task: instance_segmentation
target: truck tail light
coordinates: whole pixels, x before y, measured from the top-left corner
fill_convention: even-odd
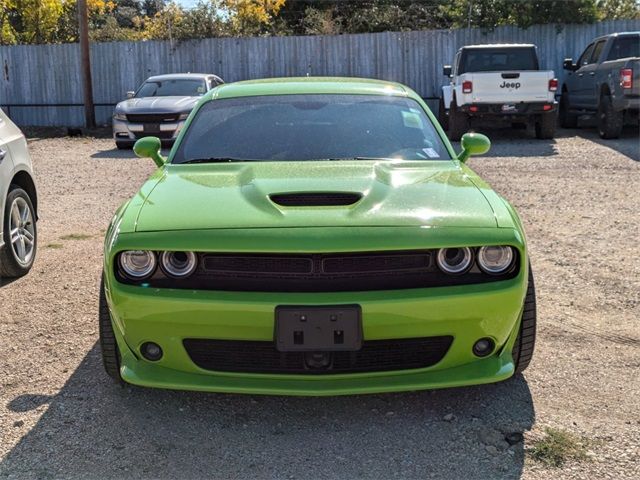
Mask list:
[[[473,89],[473,86],[472,81],[467,81],[469,80],[462,82],[462,92],[466,94],[468,93],[472,93]]]
[[[633,80],[633,70],[629,68],[625,68],[620,70],[620,84],[623,89],[630,89],[632,88]]]
[[[550,79],[548,83],[548,89],[549,91],[553,92],[557,91],[558,87],[558,82],[557,78],[552,78],[554,79]]]

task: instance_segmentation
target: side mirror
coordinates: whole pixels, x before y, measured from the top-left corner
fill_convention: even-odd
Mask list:
[[[161,148],[161,142],[159,138],[155,137],[145,137],[138,140],[134,145],[133,150],[138,157],[145,158],[151,158],[158,167],[164,166],[166,162],[165,158],[161,156],[160,152]]]
[[[484,135],[477,133],[467,133],[462,136],[461,141],[462,150],[458,156],[459,161],[464,162],[471,156],[484,154],[490,149],[491,143],[489,139]]]
[[[563,69],[565,70],[574,71],[577,69],[577,65],[574,64],[572,59],[570,58],[565,58],[563,62]]]
[[[452,72],[452,68],[450,65],[447,65],[443,66],[443,75],[446,77],[451,77]]]
[[[126,94],[126,98],[129,99],[134,98],[135,94],[135,91],[127,91]]]

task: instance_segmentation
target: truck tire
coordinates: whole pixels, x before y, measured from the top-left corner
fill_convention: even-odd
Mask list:
[[[550,139],[554,138],[556,126],[556,118],[554,113],[547,113],[542,115],[535,121],[535,130],[536,138],[541,139]]]
[[[443,130],[448,130],[449,126],[449,119],[447,114],[443,96],[439,99],[438,120]]]
[[[606,139],[611,139],[618,138],[622,131],[624,123],[624,115],[622,111],[618,112],[614,110],[611,98],[611,96],[607,94],[603,94],[600,98],[598,106],[597,120],[598,132],[601,138]]]
[[[570,112],[570,106],[569,95],[567,91],[564,91],[561,97],[559,111],[559,116],[560,126],[563,128],[577,128],[578,118],[577,114]]]
[[[535,346],[536,332],[536,322],[537,318],[536,311],[536,299],[534,279],[530,264],[529,266],[528,286],[523,308],[523,312],[518,335],[514,344],[512,355],[515,366],[515,374],[522,373],[528,366],[533,356]]]
[[[448,136],[451,141],[459,141],[462,135],[468,131],[469,127],[469,119],[467,114],[458,110],[456,103],[454,98],[451,104],[449,112],[449,123]]]
[[[120,356],[115,336],[104,289],[104,278],[102,278],[100,283],[98,320],[99,318],[99,338],[104,368],[106,372],[116,384],[123,385],[124,383],[120,375]]]

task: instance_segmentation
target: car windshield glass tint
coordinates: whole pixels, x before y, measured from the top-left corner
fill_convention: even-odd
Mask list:
[[[640,36],[630,36],[626,37],[622,37],[615,40],[607,59],[610,60],[633,57],[640,57]]]
[[[460,73],[471,72],[517,71],[537,70],[538,66],[534,49],[529,47],[523,48],[505,48],[469,49],[463,50]]]
[[[143,84],[137,92],[136,97],[142,98],[143,97],[170,96],[199,96],[204,94],[206,89],[204,80],[194,79],[173,79],[175,80],[148,81]]]
[[[450,155],[423,108],[414,100],[402,97],[369,95],[327,95],[277,95],[214,100],[205,104],[192,121],[173,159],[173,163],[216,161],[226,160],[283,161],[326,160],[386,158],[413,160],[427,160],[450,159]]]

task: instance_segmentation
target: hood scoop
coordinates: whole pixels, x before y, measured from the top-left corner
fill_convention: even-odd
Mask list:
[[[296,193],[282,193],[268,195],[272,202],[284,207],[306,207],[329,206],[346,206],[355,204],[362,198],[362,194],[353,192],[300,192]]]

